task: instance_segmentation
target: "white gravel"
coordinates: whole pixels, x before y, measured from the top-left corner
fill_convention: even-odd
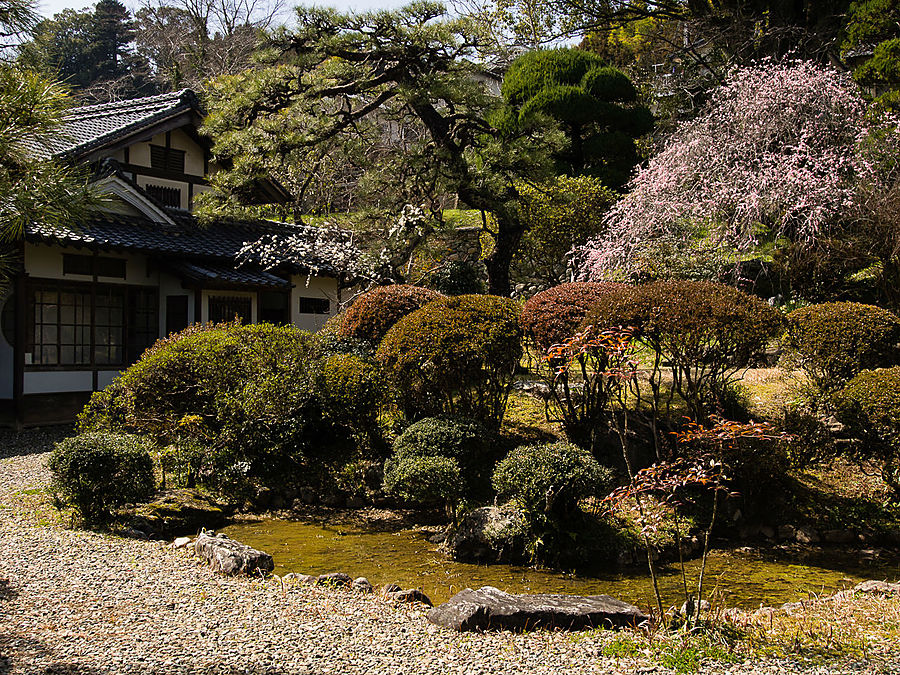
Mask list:
[[[428,624],[420,607],[396,606],[376,597],[281,582],[217,577],[183,550],[173,550],[164,543],[133,540],[66,528],[54,522],[36,490],[47,484],[46,451],[60,430],[0,436],[0,675],[32,673],[83,675],[106,673],[348,674],[353,673],[526,673],[531,674],[665,672],[649,664],[601,657],[600,651],[609,634],[528,633],[459,634]],[[708,672],[759,673],[800,672],[798,664],[772,663],[766,665],[718,666]],[[862,664],[842,670],[814,669],[805,672],[900,672],[887,665]]]

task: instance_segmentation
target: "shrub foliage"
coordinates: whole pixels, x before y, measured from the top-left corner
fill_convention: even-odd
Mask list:
[[[883,479],[896,495],[900,495],[900,365],[885,369],[867,370],[860,373],[835,395],[834,401],[838,416],[854,433],[862,441],[855,448],[855,455],[861,460],[874,462],[880,466]]]
[[[586,316],[582,326],[592,325],[596,331],[619,326],[635,328],[637,337],[652,352],[651,387],[656,410],[671,405],[674,395],[681,396],[692,419],[702,420],[727,403],[730,385],[739,371],[749,366],[781,331],[782,317],[778,312],[759,299],[722,284],[693,281],[663,281],[624,288],[603,295]],[[668,369],[672,384],[670,390],[663,389],[662,372]]]
[[[589,310],[607,293],[622,288],[623,284],[608,282],[575,282],[562,284],[536,294],[524,303],[521,322],[525,332],[535,343],[542,353],[555,344],[561,344],[576,333]]]
[[[522,354],[518,304],[506,298],[482,295],[441,297],[402,319],[387,333],[377,352],[377,358],[385,366],[403,411],[412,419],[444,413],[464,415],[499,427],[515,371]]]
[[[439,293],[430,289],[409,285],[393,285],[375,288],[359,296],[344,314],[339,333],[343,336],[365,340],[374,345],[378,344],[389,330],[397,321],[431,301],[441,297]]]
[[[66,439],[56,444],[48,464],[54,478],[54,487],[63,502],[73,507],[85,522],[92,525],[103,525],[110,521],[116,508],[128,503],[138,502],[150,496],[155,487],[149,441],[131,435],[107,433],[86,433]]]
[[[240,484],[251,478],[273,479],[297,468],[306,450],[322,445],[323,437],[323,405],[315,389],[316,363],[312,358],[312,335],[295,328],[263,324],[255,325],[221,324],[191,327],[157,343],[103,391],[94,394],[79,418],[79,428],[84,431],[107,430],[149,434],[162,445],[178,442],[184,418],[193,419],[196,434],[203,437],[210,452],[199,472],[201,480],[215,487]]]
[[[501,499],[514,500],[531,518],[540,515],[550,518],[566,518],[576,511],[579,499],[606,493],[612,484],[612,473],[599,464],[590,452],[570,443],[558,442],[517,447],[498,463],[493,476],[493,487]]]
[[[467,494],[477,480],[486,451],[486,430],[481,424],[466,418],[444,416],[437,418],[425,418],[409,426],[395,441],[392,456],[385,464],[384,484],[386,491],[410,502],[426,505],[443,504],[452,510],[459,498]]]
[[[788,344],[795,353],[799,364],[815,384],[824,392],[835,391],[862,370],[894,365],[897,361],[900,338],[900,319],[893,313],[875,306],[851,302],[829,302],[797,309],[788,315]]]

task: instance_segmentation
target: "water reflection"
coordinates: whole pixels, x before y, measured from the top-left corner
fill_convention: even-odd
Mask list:
[[[514,593],[558,592],[584,595],[609,594],[644,607],[651,606],[652,590],[646,571],[638,568],[624,572],[613,569],[594,569],[588,577],[507,565],[477,565],[453,562],[417,531],[377,532],[291,521],[269,520],[232,525],[223,531],[229,536],[273,555],[277,573],[297,572],[315,574],[339,571],[366,577],[374,584],[397,583],[404,588],[420,587],[435,603],[444,602],[460,589],[490,585]],[[727,606],[749,608],[803,599],[812,594],[826,594],[868,578],[896,580],[900,574],[900,559],[897,555],[866,557],[853,553],[831,550],[807,555],[745,551],[711,554],[707,569],[707,588],[715,591]],[[659,584],[667,604],[680,603],[683,594],[680,570],[677,565],[665,568]],[[700,561],[691,561],[687,564],[689,580],[699,571]]]

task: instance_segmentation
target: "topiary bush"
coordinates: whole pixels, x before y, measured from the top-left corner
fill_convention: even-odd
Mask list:
[[[462,494],[463,474],[457,461],[449,457],[433,456],[405,456],[386,463],[384,477],[384,487],[387,492],[419,506],[443,506],[451,515],[455,510],[455,506]]]
[[[192,327],[158,342],[103,391],[94,394],[77,421],[80,431],[121,431],[148,434],[164,446],[177,442],[182,432],[179,425],[185,417],[197,416],[197,434],[202,436],[209,451],[198,479],[210,487],[234,490],[253,480],[274,481],[299,470],[306,451],[316,451],[340,434],[323,419],[322,402],[316,391],[316,368],[311,334],[291,326],[221,324]]]
[[[384,394],[383,378],[376,365],[356,355],[338,353],[327,358],[322,365],[317,384],[318,394],[322,401],[324,412],[328,420],[345,426],[358,435],[366,436],[377,430],[377,418]]]
[[[655,411],[668,410],[676,394],[684,403],[687,414],[696,420],[705,420],[709,414],[727,411],[731,387],[738,373],[759,359],[771,340],[782,332],[783,316],[762,300],[725,285],[699,281],[662,281],[638,286],[627,286],[603,295],[587,314],[582,324],[600,330],[619,326],[635,328],[637,337],[652,353],[650,387]],[[663,373],[667,369],[671,386],[663,386]]]
[[[106,525],[113,519],[113,510],[125,504],[142,501],[152,494],[155,487],[152,460],[150,454],[151,442],[132,435],[107,433],[84,433],[57,443],[47,464],[53,475],[53,486],[64,503],[73,507],[78,515],[89,525]]]
[[[475,420],[453,416],[443,416],[432,418],[425,418],[410,425],[395,441],[393,447],[396,456],[441,456],[453,458],[466,466],[472,466],[478,463],[487,451],[487,441],[488,433],[484,426]]]
[[[441,297],[398,321],[384,337],[376,355],[392,384],[400,406],[409,419],[448,413],[474,418],[496,429],[500,425],[515,372],[522,354],[519,306],[510,299],[484,295]]]
[[[591,453],[575,445],[563,442],[522,446],[516,448],[497,464],[492,480],[493,486],[499,498],[516,502],[523,510],[533,518],[537,516],[560,519],[567,519],[578,507],[578,501],[589,496],[605,495],[611,488],[613,477],[610,470],[600,465]]]
[[[482,424],[470,419],[451,416],[442,416],[434,418],[426,418],[412,424],[394,441],[392,456],[385,462],[385,490],[402,498],[425,506],[440,500],[452,508],[456,503],[449,498],[469,496],[478,489],[489,461],[488,446],[488,432]],[[451,469],[457,473],[452,490],[440,489],[431,498],[425,499],[425,492],[413,498],[413,489],[407,482],[414,476],[419,480],[419,472],[430,466],[438,467],[446,475]],[[437,458],[444,459],[450,462],[435,463],[424,461]],[[424,482],[428,486],[433,486],[430,480]]]
[[[373,345],[378,345],[388,331],[397,321],[442,295],[430,289],[409,285],[390,285],[376,288],[360,295],[346,311],[338,331],[341,336],[364,340]]]
[[[863,371],[857,375],[833,397],[837,417],[862,441],[850,451],[857,459],[874,462],[880,467],[883,480],[894,492],[895,496],[900,496],[900,365],[889,368]]]
[[[893,313],[875,306],[851,302],[830,302],[799,308],[787,316],[787,341],[796,358],[798,364],[822,392],[833,392],[863,370],[894,365],[897,361],[900,338],[900,319]]]
[[[552,345],[561,343],[566,339],[572,337],[578,330],[588,311],[607,293],[622,288],[624,284],[612,283],[575,282],[562,284],[536,294],[523,305],[521,323],[525,332],[534,342],[542,354]]]

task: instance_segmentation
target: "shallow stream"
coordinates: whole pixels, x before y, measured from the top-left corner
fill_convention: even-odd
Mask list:
[[[454,562],[438,550],[438,546],[427,541],[426,534],[411,529],[392,532],[362,530],[349,526],[275,520],[234,524],[223,530],[228,536],[273,555],[278,575],[290,572],[317,574],[339,571],[368,578],[372,584],[398,583],[403,588],[420,588],[437,604],[445,601],[460,589],[490,585],[512,593],[537,593],[608,594],[643,607],[652,606],[652,588],[646,569],[594,571],[589,577],[508,565],[479,565]],[[752,608],[805,599],[811,594],[826,594],[869,578],[896,581],[900,575],[900,555],[870,555],[831,549],[804,553],[782,551],[743,551],[712,553],[707,566],[707,586],[728,607]],[[683,595],[681,574],[677,564],[665,567],[660,583],[666,605],[680,604]],[[700,560],[687,562],[689,580],[699,572]]]

